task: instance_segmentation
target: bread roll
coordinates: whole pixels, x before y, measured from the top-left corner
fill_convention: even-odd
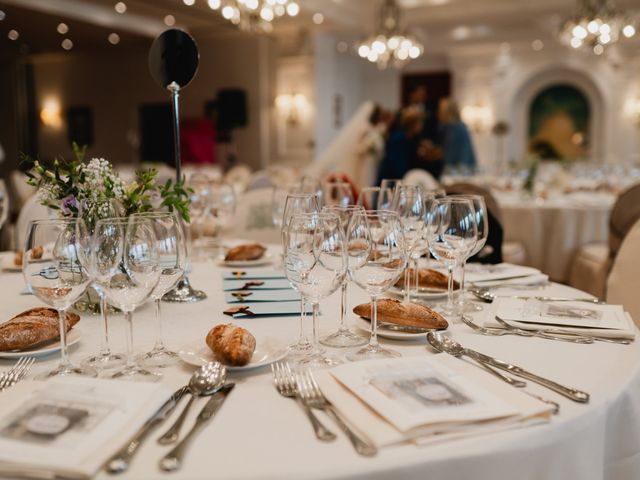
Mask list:
[[[31,259],[38,259],[42,258],[45,249],[41,246],[35,246],[31,251]],[[24,252],[22,249],[17,251],[14,257],[14,264],[17,266],[22,266],[24,254]]]
[[[34,347],[40,344],[59,338],[59,324],[57,311],[51,308],[38,307],[26,311],[14,317],[10,320],[0,325],[0,351],[22,350]],[[78,322],[80,318],[77,314],[71,313],[67,313],[66,318],[66,328],[67,332]]]
[[[377,301],[377,306],[378,320],[397,324],[429,329],[446,329],[449,323],[440,314],[425,306],[413,303],[404,303],[394,299],[383,298]],[[353,310],[356,314],[369,320],[371,319],[371,312],[370,303],[357,305]]]
[[[257,243],[247,244],[239,245],[235,247],[230,249],[225,256],[225,261],[243,261],[256,260],[262,257],[266,250],[265,247]]]
[[[448,276],[435,270],[430,269],[420,268],[418,271],[418,282],[419,288],[437,290],[448,290]],[[394,285],[399,288],[404,288],[405,276],[410,273],[411,282],[415,281],[414,268],[407,268],[396,284]],[[459,289],[460,286],[458,282],[454,280],[453,285],[453,289]]]
[[[219,324],[210,330],[206,337],[206,342],[208,346],[212,351],[217,361],[225,365],[236,366],[243,366],[249,363],[255,350],[256,345],[256,341],[253,335],[246,329],[230,324]]]

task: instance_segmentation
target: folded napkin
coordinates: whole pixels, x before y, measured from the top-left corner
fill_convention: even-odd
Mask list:
[[[248,270],[236,269],[234,270],[223,272],[223,280],[254,280],[277,279],[285,279],[286,277],[283,271],[279,270]]]
[[[292,289],[291,285],[288,280],[284,279],[249,280],[239,279],[229,280],[225,279],[223,282],[223,291],[246,290],[271,290]]]
[[[225,301],[230,304],[237,303],[273,302],[295,301],[300,299],[300,294],[292,289],[287,290],[265,290],[247,291],[241,290],[225,293]]]
[[[223,313],[234,318],[249,318],[259,316],[277,316],[300,315],[300,299],[296,301],[278,302],[261,302],[248,305],[244,303],[227,307]],[[312,309],[309,304],[306,304],[306,314],[312,313]]]
[[[44,382],[24,381],[4,393],[0,399],[0,460],[0,475],[17,475],[47,478],[89,478],[95,475],[106,461],[117,451],[170,396],[171,392],[162,384],[144,383],[86,378],[53,378]]]
[[[514,286],[531,285],[533,290],[536,285],[546,284],[549,280],[548,275],[540,273],[535,274],[519,277],[507,279],[491,280],[479,281],[471,282],[474,286],[482,288],[499,287],[509,288],[509,286]]]
[[[512,428],[517,428],[549,421],[553,407],[523,393],[470,364],[445,355],[426,357],[411,357],[389,360],[375,360],[346,364],[327,371],[315,371],[314,375],[324,394],[352,425],[379,447],[408,442],[420,445],[487,433]]]
[[[471,283],[485,282],[519,278],[520,277],[528,277],[534,275],[538,275],[542,272],[535,268],[505,263],[496,264],[494,265],[469,263],[465,270],[465,281]],[[458,280],[459,274],[454,274]]]
[[[636,327],[629,314],[625,312],[622,305],[602,305],[576,301],[562,301],[558,302],[548,301],[540,301],[535,299],[497,298],[488,310],[482,326],[494,328],[506,328],[495,320],[496,316],[508,323],[519,328],[535,330],[540,329],[550,329],[575,334],[594,335],[611,338],[623,338],[634,339],[636,335]]]

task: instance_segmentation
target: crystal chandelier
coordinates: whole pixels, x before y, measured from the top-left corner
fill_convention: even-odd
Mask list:
[[[578,0],[576,15],[565,22],[560,31],[560,39],[566,44],[575,49],[583,48],[591,50],[594,54],[599,55],[603,54],[607,46],[617,42],[621,37],[631,38],[636,34],[637,24],[630,15],[616,9],[611,0]]]
[[[219,10],[223,18],[238,26],[241,30],[251,32],[263,32],[268,33],[273,30],[273,26],[271,22],[277,18],[287,16],[294,17],[299,14],[300,9],[299,5],[293,0],[208,0],[209,7],[214,10]]]
[[[414,37],[402,34],[400,30],[400,10],[395,0],[385,0],[381,8],[378,33],[360,42],[357,46],[357,51],[359,56],[377,64],[379,68],[384,69],[391,65],[398,67],[411,60],[418,58],[423,52],[423,45]]]

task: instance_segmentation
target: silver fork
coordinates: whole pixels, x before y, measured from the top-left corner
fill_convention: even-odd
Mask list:
[[[367,439],[361,434],[355,431],[346,424],[334,407],[322,393],[311,373],[308,370],[295,376],[299,394],[303,402],[310,407],[320,409],[326,412],[336,423],[341,430],[345,433],[355,449],[357,453],[363,456],[373,456],[377,454],[377,448]]]
[[[35,361],[35,357],[20,357],[14,366],[8,371],[0,377],[0,392],[14,385],[28,374],[32,365]]]
[[[303,402],[298,394],[295,378],[288,362],[276,362],[271,365],[274,378],[274,384],[279,394],[285,397],[295,399],[307,416],[313,426],[316,437],[320,440],[328,442],[336,440],[336,435],[325,427],[317,418],[312,411],[310,407]]]

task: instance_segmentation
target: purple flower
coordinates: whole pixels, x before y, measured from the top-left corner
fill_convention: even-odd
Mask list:
[[[70,195],[62,199],[61,206],[61,210],[64,215],[69,215],[76,214],[79,209],[79,203],[77,199],[76,199],[74,195]]]

